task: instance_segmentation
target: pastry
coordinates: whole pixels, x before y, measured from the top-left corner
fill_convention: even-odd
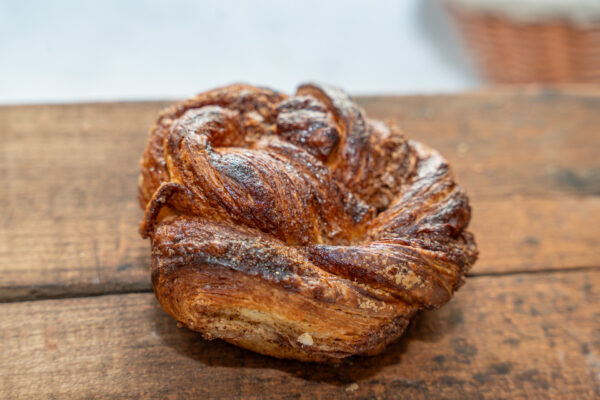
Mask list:
[[[310,84],[300,86],[293,97],[267,89],[238,84],[202,93],[162,112],[153,128],[140,166],[139,201],[145,213],[140,229],[142,236],[151,240],[152,254],[151,272],[155,294],[165,311],[180,323],[210,339],[218,338],[265,355],[307,361],[330,362],[354,355],[375,355],[400,336],[419,309],[435,309],[449,300],[476,259],[477,251],[473,236],[465,230],[470,218],[470,207],[464,191],[456,182],[447,163],[437,152],[420,143],[407,140],[396,125],[370,119],[341,89]]]

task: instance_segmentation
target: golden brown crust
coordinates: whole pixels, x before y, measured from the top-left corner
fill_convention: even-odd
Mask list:
[[[234,85],[204,93],[162,113],[152,131],[142,162],[139,200],[146,212],[140,229],[143,236],[152,238],[152,278],[156,296],[167,312],[182,323],[209,338],[220,338],[263,354],[306,361],[330,361],[356,354],[375,354],[400,335],[420,308],[436,308],[449,300],[478,255],[473,238],[466,230],[471,215],[466,194],[455,182],[447,163],[438,153],[417,142],[407,141],[396,126],[366,119],[364,112],[340,89],[309,84],[300,87],[295,97],[245,85]]]

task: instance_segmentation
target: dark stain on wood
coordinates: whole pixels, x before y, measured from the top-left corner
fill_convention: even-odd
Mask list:
[[[514,348],[518,348],[521,342],[519,338],[513,337],[512,338],[508,338],[503,341],[505,343],[509,345],[510,347]]]
[[[519,297],[518,297],[513,300],[513,304],[515,307],[516,308],[520,308],[522,305],[524,301],[523,298]]]
[[[446,360],[446,356],[442,354],[439,354],[432,358],[433,361],[438,364],[444,364],[444,363]]]
[[[582,343],[581,346],[581,352],[583,355],[587,355],[590,354],[590,348],[588,344],[586,343]]]
[[[465,381],[461,379],[451,376],[445,375],[447,376],[441,376],[438,380],[439,384],[444,386],[463,385],[465,384]]]
[[[538,316],[540,315],[539,311],[534,307],[532,305],[529,309],[529,315],[534,316]]]
[[[538,246],[540,243],[540,241],[538,237],[529,235],[523,238],[523,243],[529,246]]]
[[[118,272],[122,272],[131,268],[134,265],[131,263],[123,263],[118,266],[117,269]]]
[[[541,389],[547,389],[550,387],[549,383],[546,378],[545,378],[540,374],[539,370],[534,368],[535,369],[530,369],[524,372],[515,375],[515,379],[518,383],[523,384],[530,384]]]
[[[600,195],[600,168],[593,167],[581,171],[571,168],[564,167],[552,172],[551,177],[557,187],[569,192],[591,195]]]
[[[502,375],[508,374],[510,371],[512,367],[512,363],[508,362],[503,362],[499,363],[495,363],[490,365],[490,369],[494,371],[496,373]]]
[[[413,380],[401,378],[396,378],[390,382],[391,386],[396,389],[400,390],[408,388],[412,388],[427,389],[427,385],[425,381],[423,380]]]
[[[453,351],[455,354],[455,360],[461,363],[466,364],[470,364],[473,357],[478,353],[478,349],[466,339],[461,337],[452,338],[450,343]]]
[[[462,310],[459,308],[453,307],[450,312],[448,322],[452,325],[463,324],[464,322],[464,316]]]
[[[496,363],[489,365],[485,371],[478,372],[473,375],[473,379],[480,385],[488,383],[498,378],[499,375],[507,375],[510,371],[512,367],[512,364],[508,362],[502,363]]]

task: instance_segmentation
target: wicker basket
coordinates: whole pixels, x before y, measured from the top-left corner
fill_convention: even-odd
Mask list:
[[[496,83],[600,83],[600,24],[589,26],[578,26],[565,21],[553,21],[538,23],[515,22],[506,17],[465,10],[451,4],[447,4],[469,49],[486,77]]]

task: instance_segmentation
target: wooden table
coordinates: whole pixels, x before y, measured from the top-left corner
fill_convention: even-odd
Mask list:
[[[423,313],[404,336],[379,357],[354,359],[338,367],[277,360],[255,354],[218,341],[208,342],[187,329],[180,329],[161,309],[152,295],[149,277],[149,244],[136,233],[141,214],[136,199],[138,164],[151,123],[164,102],[0,107],[0,398],[254,398],[561,398],[584,399],[600,398],[600,90],[563,88],[559,90],[509,89],[453,96],[374,97],[358,99],[372,117],[396,119],[410,136],[438,148],[450,161],[460,183],[467,189],[475,213],[471,225],[482,253],[466,284],[449,304],[437,311]]]

